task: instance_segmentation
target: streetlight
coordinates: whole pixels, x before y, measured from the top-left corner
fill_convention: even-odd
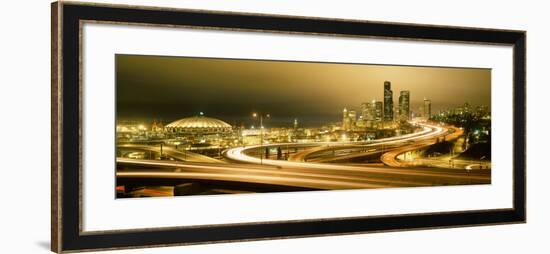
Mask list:
[[[264,128],[263,123],[263,119],[264,115],[263,114],[253,113],[252,116],[254,118],[258,118],[259,115],[260,125],[260,148],[262,148],[264,141],[263,140],[263,130]],[[261,162],[261,166],[263,163],[263,158],[264,154],[263,149],[261,149],[261,154],[260,158]],[[270,114],[265,114],[265,116],[266,118],[270,118]]]

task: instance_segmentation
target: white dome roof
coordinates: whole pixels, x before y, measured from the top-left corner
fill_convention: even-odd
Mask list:
[[[221,120],[213,118],[202,116],[193,116],[195,117],[190,117],[177,120],[172,122],[165,126],[166,128],[185,129],[195,129],[193,130],[202,129],[232,129],[231,125]]]

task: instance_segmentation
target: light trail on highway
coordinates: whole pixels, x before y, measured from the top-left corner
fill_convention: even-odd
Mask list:
[[[295,143],[277,143],[275,144],[269,144],[241,147],[230,149],[224,152],[224,155],[229,159],[245,163],[261,164],[285,167],[308,168],[348,168],[348,166],[329,164],[305,162],[300,162],[279,160],[263,159],[251,156],[246,154],[246,151],[266,147],[274,147],[278,146],[282,147],[296,145]],[[404,135],[398,137],[394,137],[375,140],[368,142],[328,142],[308,143],[307,145],[312,146],[337,145],[362,144],[366,147],[371,146],[389,145],[404,142],[434,138],[446,133],[447,129],[439,126],[424,124],[419,124],[424,128],[421,132]],[[307,144],[297,144],[304,147]]]
[[[347,165],[326,163],[300,162],[282,160],[262,159],[251,156],[245,153],[255,149],[267,147],[292,145],[309,147],[322,145],[326,146],[327,142],[301,144],[291,143],[269,144],[235,148],[227,150],[224,154],[228,159],[242,163],[230,163],[224,164],[204,162],[192,162],[149,160],[140,160],[125,158],[117,158],[117,181],[135,183],[143,185],[163,183],[193,182],[197,181],[209,184],[216,183],[222,186],[227,183],[253,185],[259,188],[273,188],[276,190],[288,188],[328,190],[345,189],[359,189],[430,186],[473,184],[486,184],[491,182],[490,170],[482,170],[470,171],[457,169],[377,167],[358,165]],[[364,142],[331,142],[330,145],[343,146],[351,145],[355,146],[374,147],[401,144],[405,147],[410,147],[410,141],[418,145],[424,145],[449,134],[449,128],[426,124],[421,124],[423,130],[419,132],[401,136]]]
[[[380,159],[386,165],[392,167],[401,167],[414,166],[409,162],[396,159],[400,155],[410,151],[413,151],[426,148],[438,142],[431,140],[424,140],[408,146],[402,147],[388,152],[382,155]],[[451,141],[458,138],[463,134],[463,130],[457,128],[453,128],[454,132],[450,134],[445,136],[445,141]]]
[[[171,161],[158,161],[117,158],[117,164],[124,166],[143,166],[147,168],[140,170],[117,170],[117,181],[137,181],[145,185],[149,182],[154,182],[158,180],[167,181],[205,181],[249,183],[268,185],[297,187],[323,190],[336,189],[361,189],[399,187],[410,187],[457,184],[480,184],[490,182],[490,177],[484,170],[473,174],[462,170],[435,171],[431,169],[387,169],[363,167],[327,168],[320,169],[310,168],[278,168],[270,166],[253,165],[249,164],[245,166],[237,164],[194,163]],[[151,169],[151,167],[160,167],[164,170]]]
[[[168,155],[173,158],[184,161],[200,162],[221,163],[225,163],[224,161],[218,160],[214,158],[199,154],[184,150],[178,150],[172,147],[164,146],[162,149],[162,153]],[[132,149],[146,151],[150,151],[158,153],[161,153],[161,149],[160,146],[156,146],[137,144],[120,144],[116,147],[123,148]]]

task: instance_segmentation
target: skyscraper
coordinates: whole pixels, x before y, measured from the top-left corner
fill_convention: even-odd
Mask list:
[[[366,122],[367,121],[372,120],[369,113],[370,103],[366,102],[363,102],[361,105],[361,115],[362,119]]]
[[[374,109],[375,107],[374,120],[377,122],[382,121],[383,115],[383,106],[382,101],[374,101]]]
[[[399,101],[399,119],[402,120],[410,120],[410,91],[406,90],[400,92]]]
[[[423,115],[423,117],[427,120],[429,120],[431,117],[431,100],[424,98]]]
[[[348,116],[350,120],[350,124],[352,128],[353,127],[356,125],[357,118],[357,114],[355,110],[351,110],[349,111],[348,112]]]
[[[393,121],[393,93],[391,89],[391,82],[385,80],[384,85],[384,116],[383,114],[384,121]]]
[[[349,116],[349,112],[348,112],[347,108],[344,108],[343,110],[342,127],[343,130],[349,130],[351,127],[351,120]]]
[[[361,113],[362,119],[364,122],[365,126],[369,128],[373,128],[377,126],[382,120],[383,116],[383,105],[382,101],[379,101],[373,100],[370,102],[365,102],[361,104]]]

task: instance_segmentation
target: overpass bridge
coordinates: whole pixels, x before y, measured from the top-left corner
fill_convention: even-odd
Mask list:
[[[465,133],[462,129],[454,127],[450,127],[450,129],[430,139],[420,141],[413,144],[395,149],[383,154],[380,159],[386,165],[392,167],[405,167],[418,166],[413,162],[398,159],[397,157],[403,154],[424,149],[426,149],[431,146],[441,141],[453,141],[457,139]]]
[[[343,157],[337,159],[336,152],[338,151],[355,149],[360,152],[366,152],[362,154],[346,155],[349,159],[372,155],[372,149],[384,151],[387,149],[405,145],[432,138],[441,136],[447,133],[447,129],[439,126],[425,124],[421,124],[423,130],[419,132],[404,135],[400,136],[374,140],[369,141],[351,142],[320,142],[299,144],[293,143],[285,143],[267,144],[235,148],[224,151],[224,156],[229,159],[243,163],[262,164],[271,165],[286,166],[319,167],[316,165],[310,164],[308,158],[313,157],[322,153],[328,154],[323,158],[318,158],[313,161],[324,162],[335,162],[342,161]],[[288,160],[276,160],[260,158],[253,156],[254,152],[270,147],[300,147],[305,149],[289,157]]]
[[[226,163],[226,162],[207,156],[199,154],[184,150],[180,150],[167,146],[162,146],[162,154],[167,155],[175,159],[182,161],[198,162],[217,163]],[[117,149],[125,148],[131,150],[149,151],[161,154],[161,148],[160,144],[158,145],[134,144],[117,144]]]
[[[222,163],[218,160],[196,154],[187,153],[184,156],[190,156],[195,160],[177,161],[145,160],[117,158],[117,185],[128,185],[155,186],[162,185],[173,186],[196,182],[207,185],[228,188],[244,188],[248,191],[261,192],[316,190],[360,189],[475,184],[487,184],[491,182],[491,170],[479,170],[469,171],[462,169],[447,169],[426,167],[404,168],[406,162],[398,160],[397,156],[404,152],[429,146],[438,140],[453,140],[462,134],[459,129],[449,132],[448,128],[424,124],[424,131],[403,136],[366,142],[309,143],[297,144],[293,143],[271,144],[234,148],[223,152],[226,158],[239,163]],[[275,146],[292,146],[306,149],[295,154],[288,160],[265,159],[251,156],[253,150]],[[366,156],[370,154],[382,155],[382,160],[388,167],[383,167],[330,163],[342,159],[348,159],[354,156]],[[351,149],[352,153],[341,156],[322,156],[322,153],[342,150]],[[172,149],[170,156],[183,156]],[[144,149],[153,149],[149,147],[137,147]]]
[[[195,163],[171,161],[158,161],[117,158],[117,165],[123,166],[124,170],[116,170],[117,185],[177,185],[189,182],[199,182],[212,185],[228,187],[235,186],[245,186],[258,190],[281,191],[312,190],[363,189],[399,187],[431,186],[438,185],[477,184],[490,183],[490,171],[483,171],[467,172],[463,170],[445,170],[429,168],[402,169],[356,166],[349,166],[330,164],[315,164],[323,167],[276,167],[270,166],[206,163]]]

